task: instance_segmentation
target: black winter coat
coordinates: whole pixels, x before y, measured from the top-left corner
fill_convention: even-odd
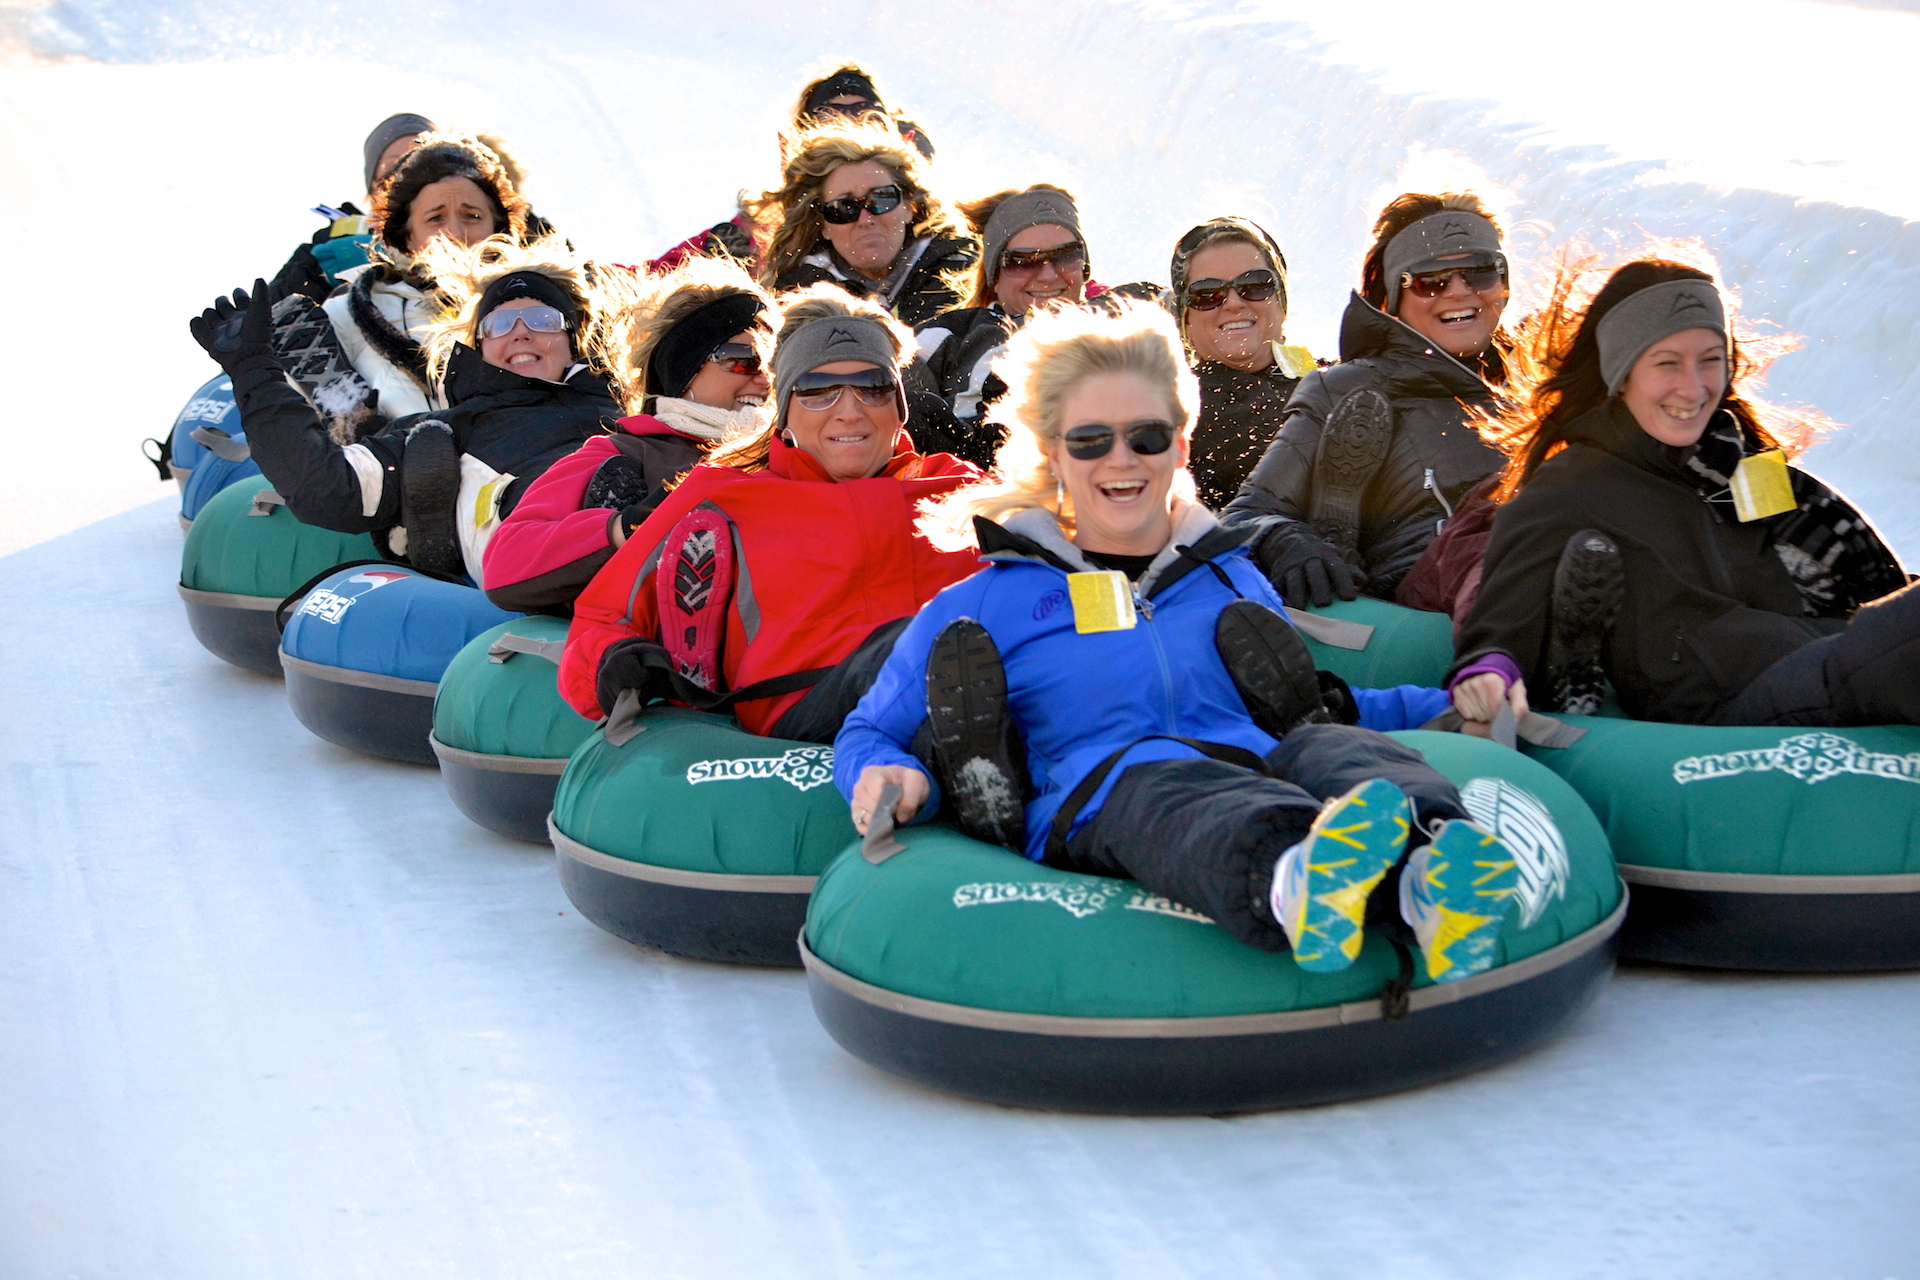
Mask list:
[[[1194,367],[1200,390],[1200,410],[1193,434],[1190,466],[1202,503],[1218,512],[1231,502],[1281,428],[1285,407],[1302,380],[1289,376],[1278,363],[1258,373],[1244,372],[1214,361],[1202,361]]]
[[[1613,539],[1623,554],[1627,590],[1603,660],[1622,708],[1637,719],[1705,724],[1769,665],[1818,637],[1844,629],[1843,619],[1813,617],[1773,546],[1771,518],[1742,524],[1704,499],[1683,468],[1695,449],[1665,446],[1643,432],[1617,398],[1577,420],[1569,429],[1569,446],[1544,462],[1495,516],[1479,596],[1459,635],[1456,671],[1493,652],[1507,655],[1536,688],[1546,688],[1545,656],[1554,573],[1568,539],[1581,529],[1597,529]]]
[[[803,259],[775,279],[776,294],[822,282],[834,284],[857,296],[871,298],[909,327],[915,327],[959,305],[962,300],[944,278],[965,269],[978,259],[980,248],[974,239],[941,235],[906,241],[902,254],[913,255],[898,280],[873,281],[849,268],[823,237]]]
[[[1484,442],[1466,422],[1467,410],[1492,405],[1496,394],[1479,372],[1433,346],[1423,335],[1354,294],[1344,315],[1340,337],[1341,363],[1305,376],[1287,406],[1285,423],[1225,512],[1226,524],[1262,523],[1275,517],[1305,521],[1313,506],[1313,463],[1323,427],[1339,400],[1360,388],[1376,388],[1391,402],[1396,423],[1388,458],[1362,497],[1360,548],[1368,594],[1388,600],[1452,509],[1472,486],[1504,465],[1503,455]]]

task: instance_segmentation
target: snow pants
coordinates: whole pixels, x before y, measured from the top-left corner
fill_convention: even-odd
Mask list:
[[[856,649],[833,668],[777,720],[768,736],[802,742],[832,744],[844,721],[872,685],[891,652],[895,642],[913,618],[909,616],[883,624],[862,641]]]
[[[1766,668],[1714,718],[1716,724],[1832,727],[1883,724],[1920,724],[1920,583],[1915,583],[1861,607],[1842,631],[1816,639]]]
[[[1374,730],[1324,723],[1296,728],[1263,760],[1270,776],[1210,758],[1153,761],[1129,766],[1120,775],[1100,810],[1066,843],[1070,870],[1133,879],[1149,890],[1209,916],[1236,939],[1266,951],[1285,951],[1289,945],[1270,908],[1269,891],[1278,857],[1303,838],[1325,802],[1366,781],[1382,777],[1400,788],[1414,805],[1416,841],[1421,828],[1437,819],[1466,817],[1457,789],[1416,751]],[[1404,942],[1412,937],[1398,917],[1398,863],[1369,898],[1367,923]]]

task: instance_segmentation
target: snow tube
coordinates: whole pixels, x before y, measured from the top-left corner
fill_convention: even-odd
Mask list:
[[[1451,617],[1443,613],[1420,611],[1362,595],[1354,601],[1337,601],[1328,607],[1313,607],[1303,612],[1290,610],[1319,668],[1337,674],[1351,686],[1377,689],[1408,685],[1438,687],[1455,657]],[[1361,633],[1348,626],[1329,628],[1316,626],[1316,621],[1371,627],[1371,633]]]
[[[1633,958],[1704,967],[1785,971],[1850,971],[1920,967],[1920,727],[1822,729],[1671,725],[1606,717],[1563,716],[1589,732],[1567,749],[1525,748],[1586,798],[1611,840],[1623,878],[1633,886],[1633,907],[1622,935],[1622,953]]]
[[[285,673],[289,701],[298,720],[319,737],[357,752],[413,763],[436,764],[430,740],[437,683],[456,654],[475,636],[517,616],[492,605],[478,588],[432,578],[399,564],[381,563],[342,566],[307,590],[288,616],[278,656]]]
[[[231,664],[278,676],[281,671],[275,611],[287,595],[329,567],[349,561],[375,558],[377,553],[368,534],[348,535],[300,523],[260,476],[235,482],[211,498],[190,527],[183,551],[179,589],[193,633],[208,651]]]
[[[1482,740],[1417,731],[1395,734],[1459,784],[1471,812],[1501,830],[1523,865],[1518,907],[1505,928],[1495,969],[1455,983],[1432,986],[1416,953],[1415,982],[1403,1016],[1387,1017],[1382,989],[1399,971],[1394,948],[1370,931],[1355,966],[1339,974],[1304,974],[1289,957],[1240,944],[1202,916],[1127,881],[1055,870],[936,826],[904,829],[906,850],[875,866],[849,848],[821,875],[808,912],[803,945],[813,1007],[830,1034],[855,1057],[925,1085],[997,1103],[1063,1110],[1132,1113],[1219,1113],[1323,1103],[1414,1087],[1486,1067],[1540,1044],[1570,1020],[1608,977],[1625,902],[1603,831],[1581,798],[1543,766]]]
[[[163,466],[183,492],[188,480],[200,461],[208,456],[208,447],[192,434],[197,427],[209,427],[229,435],[238,432],[237,412],[229,378],[223,371],[201,385],[176,417],[164,442],[151,438],[141,443],[158,446],[145,456],[158,467]]]
[[[195,437],[203,437],[207,449],[183,484],[180,518],[183,528],[190,528],[209,500],[228,487],[244,479],[261,474],[242,433],[236,433],[230,436],[214,428],[195,427]]]
[[[593,723],[579,716],[561,697],[557,688],[557,665],[569,625],[561,618],[528,616],[495,626],[473,639],[453,658],[439,682],[433,708],[431,747],[439,761],[442,779],[457,808],[479,825],[512,838],[547,844],[546,821],[560,777],[572,752],[593,732]]]
[[[562,885],[575,906],[594,924],[629,941],[701,960],[798,967],[797,940],[815,878],[855,835],[846,804],[832,784],[832,747],[748,735],[729,718],[662,706],[642,713],[637,735],[615,747],[598,731],[575,753],[561,779],[550,822]]]

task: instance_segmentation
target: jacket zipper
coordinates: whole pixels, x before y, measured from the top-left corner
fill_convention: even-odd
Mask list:
[[[1443,530],[1447,520],[1453,517],[1454,509],[1445,497],[1444,493],[1436,483],[1433,469],[1425,468],[1423,488],[1433,493],[1445,512],[1445,516],[1436,522],[1436,535]]]
[[[1143,598],[1136,588],[1134,595],[1134,606],[1138,614],[1146,621],[1160,671],[1165,702],[1166,727],[1170,733],[1175,727],[1175,716],[1171,672],[1166,653],[1153,622],[1154,612],[1151,602]]]

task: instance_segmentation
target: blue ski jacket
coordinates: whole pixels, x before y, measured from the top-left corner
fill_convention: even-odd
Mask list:
[[[1182,503],[1176,513],[1175,537],[1133,588],[1137,623],[1130,629],[1081,634],[1077,630],[1066,575],[1095,569],[1064,536],[1051,513],[1035,509],[1018,513],[1002,526],[976,520],[987,567],[933,596],[900,636],[875,682],[846,721],[835,742],[835,783],[848,799],[860,774],[869,764],[926,768],[908,749],[927,717],[926,664],[933,641],[946,624],[963,617],[975,619],[990,633],[1003,659],[1011,713],[1024,739],[1034,796],[1026,807],[1027,857],[1041,860],[1060,803],[1088,773],[1116,751],[1127,750],[1076,817],[1069,836],[1096,813],[1123,769],[1132,764],[1201,754],[1170,737],[1184,737],[1267,755],[1278,743],[1255,724],[1217,651],[1214,636],[1218,613],[1235,599],[1250,599],[1284,614],[1281,601],[1241,544],[1246,532],[1220,528],[1206,508]],[[1405,686],[1390,690],[1353,690],[1362,726],[1383,731],[1416,727],[1445,711],[1449,697],[1439,689]],[[937,783],[916,822],[935,815],[940,799]]]

